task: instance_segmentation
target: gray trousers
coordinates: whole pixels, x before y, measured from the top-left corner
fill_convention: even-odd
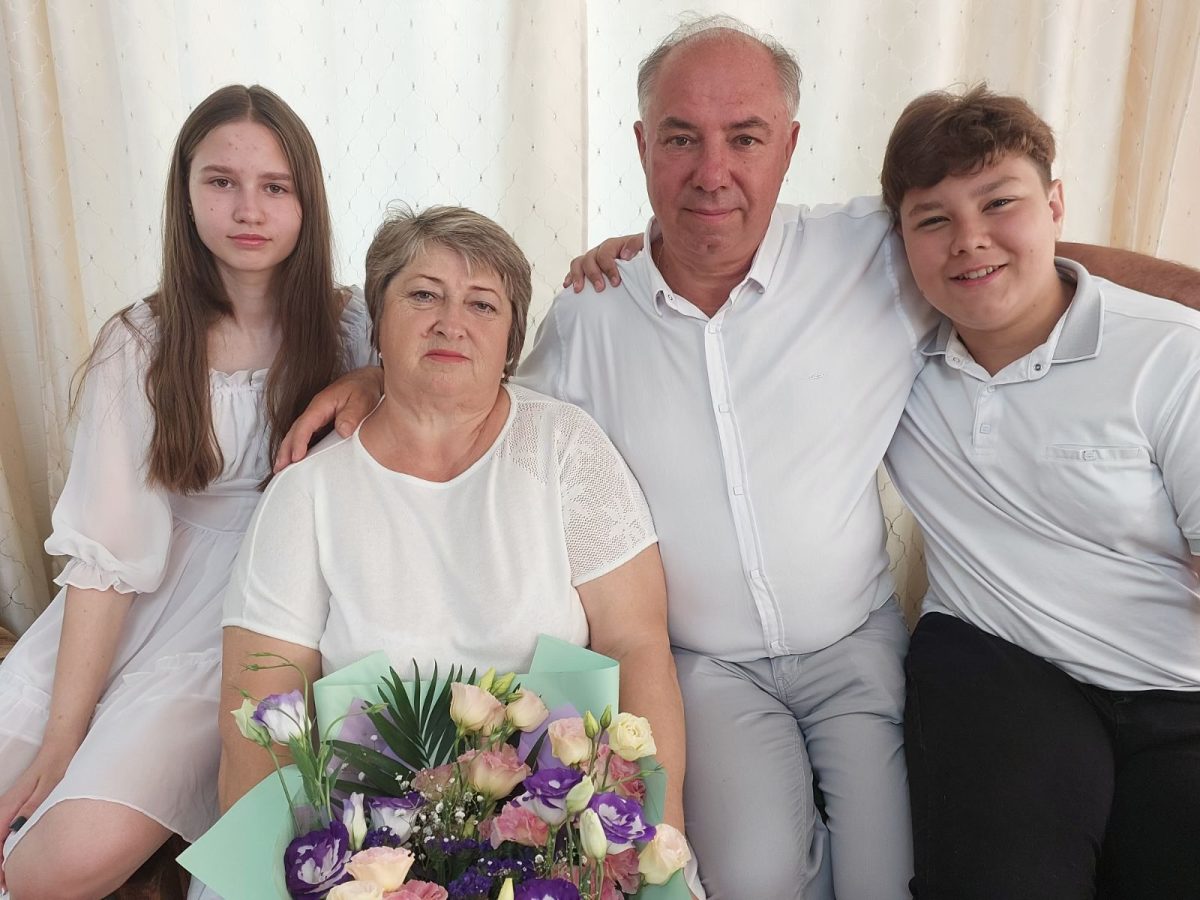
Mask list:
[[[874,611],[856,631],[829,647],[810,653],[736,664],[676,649],[675,660],[684,701],[687,731],[686,824],[709,900],[897,900],[907,898],[913,863],[909,803],[903,745],[904,661],[909,635],[895,600]],[[825,799],[825,822],[815,809],[814,778]]]

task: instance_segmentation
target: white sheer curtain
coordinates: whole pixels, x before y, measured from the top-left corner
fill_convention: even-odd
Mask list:
[[[376,0],[94,0],[0,0],[6,59],[0,67],[0,507],[0,624],[20,632],[48,600],[50,565],[39,550],[67,464],[67,386],[99,325],[115,310],[153,289],[157,273],[161,194],[170,144],[188,109],[221,84],[260,82],[281,93],[310,125],[322,154],[336,227],[341,279],[360,281],[362,255],[387,204],[463,203],[495,217],[515,234],[535,265],[535,327],[572,255],[604,236],[640,229],[649,212],[632,136],[636,63],[687,9],[720,12],[717,4],[610,0]],[[1123,246],[1200,264],[1195,232],[1200,202],[1200,73],[1196,66],[1200,5],[1190,0],[1012,0],[742,0],[733,12],[797,50],[804,69],[800,143],[783,199],[810,204],[874,191],[883,144],[899,108],[921,90],[985,78],[997,89],[1025,94],[1056,128],[1061,142],[1059,173],[1067,180],[1068,238]],[[889,488],[884,484],[899,579],[911,598],[919,596],[923,575],[919,545]]]

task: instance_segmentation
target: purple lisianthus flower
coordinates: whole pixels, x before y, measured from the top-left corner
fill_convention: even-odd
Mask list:
[[[425,799],[419,792],[411,791],[398,798],[379,797],[370,799],[368,802],[372,827],[386,828],[393,832],[404,843],[411,834],[417,813],[425,804]]]
[[[292,739],[304,736],[307,719],[307,710],[303,695],[298,689],[287,693],[271,695],[260,701],[252,716],[252,720],[265,728],[273,741],[287,746]]]
[[[595,794],[587,806],[598,814],[604,833],[609,842],[608,854],[616,854],[630,848],[634,842],[647,842],[654,838],[655,828],[645,821],[642,806],[634,799],[622,797],[614,793],[607,792]]]
[[[557,827],[567,819],[566,797],[570,790],[582,780],[583,774],[575,769],[565,768],[553,768],[540,771],[524,779],[525,793],[516,799],[517,804],[528,809],[551,827]]]
[[[530,879],[516,886],[514,900],[580,900],[581,895],[576,885],[566,879]]]
[[[350,878],[345,866],[352,856],[348,831],[341,821],[333,821],[328,828],[315,830],[294,839],[284,852],[285,881],[288,892],[294,898],[302,899],[323,897],[332,887]]]

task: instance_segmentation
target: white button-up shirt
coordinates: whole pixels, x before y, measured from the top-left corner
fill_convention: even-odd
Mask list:
[[[933,313],[916,292],[889,216],[876,198],[862,198],[844,206],[778,207],[748,274],[711,319],[666,284],[647,251],[621,266],[622,284],[599,295],[591,288],[557,297],[519,374],[520,383],[581,405],[599,421],[627,460],[648,498],[668,577],[671,640],[679,647],[735,661],[807,652],[827,646],[854,630],[893,593],[875,475],[922,361],[919,349],[934,325]],[[653,221],[645,234],[648,247],[656,232]]]
[[[1200,597],[1191,555],[1200,555],[1200,313],[1094,278],[1074,262],[1058,260],[1061,276],[1078,284],[1071,304],[1045,343],[992,376],[976,363],[947,321],[924,351],[931,359],[917,381],[887,460],[895,482],[925,532],[930,588],[923,608],[956,616],[1055,663],[1074,678],[1112,690],[1200,689]]]

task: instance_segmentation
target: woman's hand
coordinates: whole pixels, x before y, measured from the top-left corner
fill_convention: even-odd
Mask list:
[[[70,762],[78,748],[78,744],[44,742],[38,753],[8,791],[0,796],[0,861],[0,891],[4,890],[3,867],[3,845],[10,832],[19,830],[63,777]]]
[[[273,472],[278,473],[288,466],[303,459],[307,453],[313,435],[332,422],[337,433],[343,437],[349,436],[378,403],[383,391],[382,367],[366,366],[347,373],[316,395],[305,410],[293,424],[281,442],[273,464]]]
[[[563,287],[572,286],[576,294],[583,289],[585,279],[591,282],[597,291],[603,291],[605,287],[604,276],[608,277],[609,281],[614,287],[620,284],[620,276],[616,263],[617,259],[630,260],[643,249],[644,235],[640,233],[607,239],[596,247],[573,259],[570,264],[570,270],[563,282]]]

